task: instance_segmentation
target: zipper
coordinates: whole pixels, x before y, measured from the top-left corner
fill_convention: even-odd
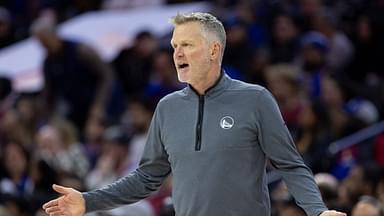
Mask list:
[[[196,136],[195,147],[195,151],[200,151],[201,149],[202,130],[202,125],[204,109],[204,95],[199,95],[199,103],[198,114],[198,118],[196,128]]]
[[[195,151],[199,151],[201,150],[202,134],[202,128],[204,109],[204,105],[205,97],[206,93],[212,89],[216,86],[217,86],[219,82],[222,78],[224,73],[222,72],[221,72],[219,77],[213,85],[206,90],[204,95],[200,95],[191,85],[190,87],[196,94],[199,98],[198,114],[198,118],[196,126],[196,134],[195,147]]]

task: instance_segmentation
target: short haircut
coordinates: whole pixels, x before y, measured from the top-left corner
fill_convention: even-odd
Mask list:
[[[222,48],[222,55],[224,54],[224,50],[226,45],[226,33],[223,25],[221,21],[220,21],[214,16],[209,13],[197,12],[193,12],[191,13],[179,13],[175,16],[171,18],[171,24],[172,22],[175,26],[178,25],[190,22],[198,22],[201,26],[203,31],[208,33],[212,33],[218,40]]]
[[[363,203],[368,204],[375,208],[378,212],[378,214],[379,216],[383,216],[384,215],[383,208],[382,208],[379,200],[378,200],[374,197],[366,195],[364,195],[360,197],[358,203]]]

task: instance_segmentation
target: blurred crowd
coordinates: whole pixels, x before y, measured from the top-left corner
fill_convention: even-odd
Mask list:
[[[148,29],[137,33],[132,45],[123,49],[111,62],[104,62],[93,48],[85,44],[60,38],[55,31],[56,24],[88,11],[122,8],[129,10],[150,5],[182,3],[191,1],[137,0],[73,0],[67,1],[27,0],[0,0],[0,49],[30,36],[36,37],[46,50],[46,56],[43,64],[44,88],[35,92],[18,92],[13,89],[11,78],[0,76],[0,216],[42,216],[41,204],[57,196],[50,187],[54,182],[84,191],[102,187],[129,173],[137,167],[145,144],[147,131],[157,102],[165,95],[186,86],[177,81],[170,44],[171,33],[158,37]],[[212,13],[222,20],[227,32],[227,46],[223,61],[223,68],[231,77],[264,86],[272,92],[278,103],[285,121],[305,162],[312,170],[326,205],[330,208],[344,211],[353,216],[383,216],[384,202],[384,131],[336,152],[330,152],[329,147],[331,143],[384,120],[384,0],[255,0],[251,1],[211,0],[213,7]],[[132,216],[174,216],[171,197],[172,177],[169,178],[160,190],[141,202],[109,211],[94,213],[89,215]],[[300,216],[305,214],[295,203],[282,180],[274,180],[269,183],[274,216]]]

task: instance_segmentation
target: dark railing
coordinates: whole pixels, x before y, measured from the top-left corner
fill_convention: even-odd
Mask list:
[[[338,153],[343,150],[367,140],[376,136],[383,132],[384,132],[384,121],[382,121],[375,124],[358,131],[352,134],[342,138],[333,142],[329,145],[328,150],[331,155],[334,155]],[[281,177],[275,170],[272,170],[267,173],[268,184],[278,181],[282,178]]]
[[[329,145],[328,150],[331,155],[334,155],[343,150],[352,146],[360,143],[377,135],[383,132],[384,130],[384,121],[382,121],[375,124],[365,128],[352,134],[342,138],[333,142]]]

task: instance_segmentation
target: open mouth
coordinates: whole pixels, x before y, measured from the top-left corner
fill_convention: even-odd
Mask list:
[[[190,65],[188,64],[181,64],[177,67],[179,67],[179,69],[183,69],[188,67]]]

